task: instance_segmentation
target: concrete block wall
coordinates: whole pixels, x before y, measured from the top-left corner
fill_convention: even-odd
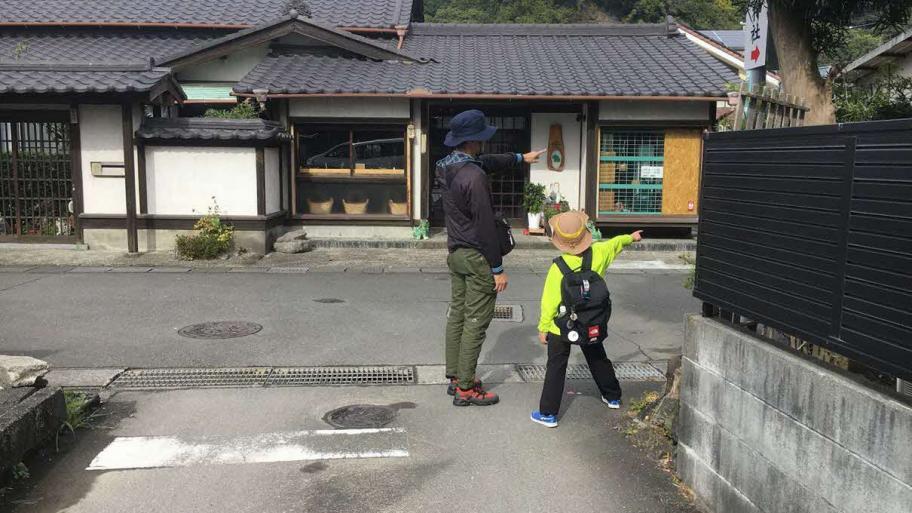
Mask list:
[[[678,423],[678,472],[708,510],[718,513],[863,513],[907,513],[912,510],[912,408],[900,402],[755,337],[710,319],[694,316],[686,320],[680,419]]]

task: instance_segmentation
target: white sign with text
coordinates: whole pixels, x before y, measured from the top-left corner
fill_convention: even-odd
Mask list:
[[[758,12],[751,8],[748,8],[744,28],[745,45],[744,54],[744,61],[745,69],[749,70],[767,65],[766,64],[768,25],[767,8],[767,4],[765,1]]]

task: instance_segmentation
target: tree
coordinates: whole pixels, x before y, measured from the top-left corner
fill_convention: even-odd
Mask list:
[[[696,29],[735,29],[740,28],[740,22],[743,18],[743,10],[739,9],[729,0],[679,0],[675,1],[663,0],[637,0],[631,5],[628,13],[625,18],[626,21],[655,23],[664,22],[668,14]]]
[[[834,123],[836,119],[832,93],[833,89],[832,80],[842,69],[835,65],[826,77],[821,77],[818,68],[820,55],[840,47],[844,47],[853,21],[863,14],[871,18],[875,31],[880,32],[895,29],[909,22],[912,12],[912,0],[769,0],[769,28],[779,63],[779,70],[784,90],[805,100],[810,109],[805,120],[807,124],[825,124]],[[759,10],[764,0],[749,0],[748,8]]]
[[[575,1],[570,6],[559,0],[450,0],[446,2],[437,0],[431,5],[433,12],[426,10],[427,21],[450,23],[568,23],[574,20],[577,10]]]
[[[872,83],[866,86],[847,84],[841,81],[836,84],[836,93],[834,99],[836,110],[836,117],[839,122],[849,122],[905,118],[912,117],[912,78],[908,77],[897,76],[892,71],[878,78]]]

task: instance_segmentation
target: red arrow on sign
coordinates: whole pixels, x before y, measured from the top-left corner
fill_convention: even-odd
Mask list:
[[[759,47],[755,46],[750,55],[752,60],[755,62],[757,62],[760,56],[760,52]]]

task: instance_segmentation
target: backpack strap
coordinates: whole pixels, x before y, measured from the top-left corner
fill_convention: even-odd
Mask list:
[[[563,275],[573,274],[571,273],[575,272],[569,267],[565,261],[562,256],[558,256],[552,261],[559,269]]]
[[[582,255],[582,262],[581,271],[591,271],[592,267],[593,253],[590,246]]]

